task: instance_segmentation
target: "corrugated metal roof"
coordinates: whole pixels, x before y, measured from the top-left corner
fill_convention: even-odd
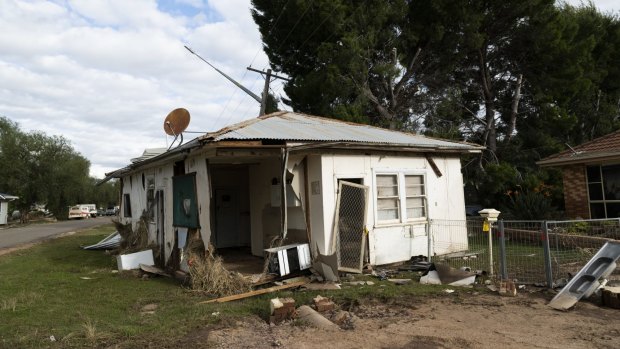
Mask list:
[[[211,141],[234,140],[273,140],[296,141],[339,142],[369,143],[421,147],[468,150],[481,149],[482,147],[473,144],[437,139],[415,134],[384,129],[376,127],[290,112],[279,112],[236,124],[213,133],[206,134],[202,139]]]
[[[544,166],[549,166],[562,164],[579,163],[584,163],[588,161],[601,158],[620,157],[620,130],[619,130],[574,147],[552,155],[537,162],[537,164]]]

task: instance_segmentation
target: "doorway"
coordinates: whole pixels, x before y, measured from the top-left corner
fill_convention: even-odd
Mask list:
[[[248,248],[251,244],[250,209],[249,186],[249,180],[248,165],[242,165],[216,164],[210,166],[209,170],[211,175],[211,183],[213,190],[212,212],[214,236],[212,242],[218,250],[225,248]]]

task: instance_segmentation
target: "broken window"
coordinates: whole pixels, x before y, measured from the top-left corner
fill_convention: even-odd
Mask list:
[[[124,208],[123,215],[125,217],[131,217],[131,209],[130,194],[124,194],[123,197],[123,210]]]

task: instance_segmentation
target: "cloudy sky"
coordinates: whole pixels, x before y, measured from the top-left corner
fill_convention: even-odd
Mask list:
[[[260,75],[244,70],[250,65],[258,69],[266,69],[268,61],[261,49],[260,35],[250,16],[250,0],[0,0],[0,115],[18,122],[24,131],[39,130],[51,135],[64,135],[76,149],[91,161],[91,175],[102,178],[104,173],[125,166],[131,158],[139,156],[145,148],[166,147],[171,141],[162,128],[164,117],[173,109],[183,107],[191,112],[191,121],[188,131],[211,131],[258,115],[259,104],[183,48],[186,44],[212,63],[256,93],[260,93],[263,81]],[[600,0],[595,2],[602,10],[619,13],[620,0]],[[275,82],[271,89],[277,94],[282,93],[281,82]],[[186,134],[186,141],[196,135]]]

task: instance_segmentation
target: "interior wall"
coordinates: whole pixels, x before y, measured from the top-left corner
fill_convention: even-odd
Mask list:
[[[251,220],[249,192],[249,177],[247,165],[237,165],[229,166],[213,165],[211,168],[211,179],[213,195],[216,195],[218,190],[223,189],[229,189],[236,190],[238,195],[239,227],[238,237],[237,246],[251,246]],[[213,233],[217,234],[217,230]]]

